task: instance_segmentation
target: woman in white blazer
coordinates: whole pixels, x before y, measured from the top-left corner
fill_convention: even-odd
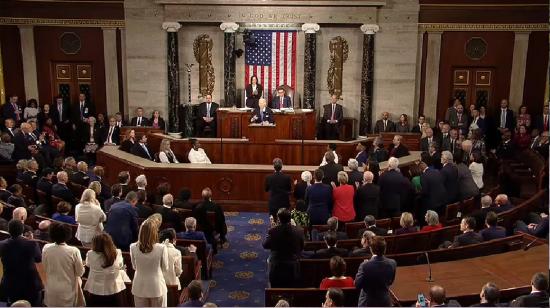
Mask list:
[[[176,248],[174,244],[176,240],[176,234],[175,229],[171,228],[160,231],[160,242],[164,244],[168,252],[168,262],[169,262],[167,270],[163,272],[165,280],[167,285],[177,285],[179,290],[181,290],[181,286],[179,277],[182,273],[182,255],[180,251]]]
[[[103,223],[106,219],[106,215],[101,208],[99,202],[97,201],[95,191],[91,189],[85,189],[81,197],[80,203],[76,205],[75,212],[75,218],[78,225],[76,237],[81,242],[84,247],[90,247],[93,239],[95,235],[103,231]]]
[[[482,189],[484,186],[483,180],[484,168],[482,163],[481,154],[480,152],[475,151],[470,154],[471,165],[470,163],[469,168],[472,175],[474,181],[479,189]]]
[[[75,247],[65,244],[72,237],[72,230],[68,224],[58,223],[55,222],[50,225],[49,230],[50,239],[54,242],[44,245],[42,253],[42,260],[47,280],[45,286],[45,292],[44,303],[50,307],[80,307],[85,305],[84,298],[81,286],[82,283],[81,278],[84,273],[84,267],[79,249]]]
[[[100,233],[93,238],[92,245],[92,249],[87,252],[85,264],[89,269],[88,279],[85,285],[84,289],[90,293],[87,304],[90,307],[110,307],[122,306],[120,291],[121,292],[126,289],[124,281],[124,262],[122,256],[121,250],[116,248],[110,235],[106,233]]]
[[[153,219],[147,219],[142,224],[140,228],[137,242],[130,245],[130,253],[132,265],[135,271],[132,286],[132,293],[134,296],[134,302],[136,307],[167,307],[167,289],[166,282],[163,275],[163,271],[168,271],[168,252],[165,245],[158,243],[158,235],[159,223]]]

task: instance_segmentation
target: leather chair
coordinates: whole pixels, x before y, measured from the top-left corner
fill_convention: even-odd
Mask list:
[[[296,91],[291,87],[285,84],[283,85],[281,85],[274,90],[272,94],[272,98],[275,98],[277,95],[277,91],[279,88],[283,88],[285,91],[285,95],[289,96],[291,99],[291,107],[295,108],[300,107],[300,104],[298,102],[299,97]]]

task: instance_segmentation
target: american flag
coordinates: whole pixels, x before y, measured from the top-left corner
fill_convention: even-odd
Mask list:
[[[251,32],[255,39],[255,45],[251,46],[246,46],[245,57],[245,85],[250,84],[250,76],[256,75],[258,79],[258,83],[264,88],[263,95],[270,104],[273,92],[276,88],[282,85],[287,85],[294,89],[296,86],[296,61],[297,31],[283,31],[255,30]]]

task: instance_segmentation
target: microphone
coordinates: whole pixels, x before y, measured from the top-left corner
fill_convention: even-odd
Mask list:
[[[526,245],[523,249],[525,251],[529,250],[532,247],[536,245],[534,245],[539,239],[537,238],[535,239]]]
[[[426,281],[429,282],[434,282],[433,278],[432,277],[432,271],[431,264],[429,258],[428,252],[426,251],[425,250],[424,254],[426,258],[429,272],[428,278],[427,276]]]

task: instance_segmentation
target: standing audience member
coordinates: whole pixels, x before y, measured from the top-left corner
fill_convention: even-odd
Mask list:
[[[273,167],[275,171],[274,173],[266,177],[265,182],[265,191],[269,193],[269,201],[268,203],[270,216],[275,217],[278,209],[283,208],[290,208],[289,196],[292,188],[292,184],[290,176],[287,175],[282,172],[283,164],[282,160],[279,158],[275,158],[273,161]]]
[[[479,189],[468,166],[461,162],[457,162],[456,166],[458,173],[459,197],[459,202],[479,195]]]
[[[142,224],[139,230],[139,234],[138,241],[130,245],[130,253],[132,265],[135,271],[134,278],[132,284],[132,293],[134,296],[134,302],[136,307],[167,307],[167,288],[165,279],[163,273],[168,270],[169,264],[168,250],[165,245],[158,243],[158,231],[159,223],[152,219],[147,219]]]
[[[470,162],[469,169],[470,171],[474,181],[480,191],[484,186],[483,178],[484,172],[484,168],[482,163],[481,154],[478,152],[472,152],[470,156],[471,164]]]
[[[458,170],[456,166],[453,162],[453,155],[448,151],[443,151],[441,155],[441,162],[443,166],[440,171],[442,176],[446,194],[447,196],[447,205],[458,201],[459,196],[458,175]]]
[[[162,206],[158,207],[157,212],[162,215],[163,226],[174,228],[178,232],[183,230],[181,223],[181,219],[178,213],[172,208],[174,201],[172,194],[165,194],[162,199]]]
[[[136,192],[129,192],[126,196],[125,200],[112,205],[109,211],[106,227],[105,228],[106,232],[110,234],[116,246],[123,251],[128,251],[130,244],[136,240],[138,235],[138,229],[137,214],[135,210],[135,206],[138,200]]]
[[[363,180],[362,184],[357,189],[354,198],[354,206],[356,215],[355,220],[358,221],[362,221],[366,215],[372,215],[377,218],[378,214],[380,199],[380,190],[379,185],[373,184],[374,174],[370,171],[365,171],[363,174]]]
[[[335,162],[335,156],[333,152],[329,151],[325,153],[325,159],[327,163],[327,164],[320,167],[319,169],[323,170],[324,176],[322,182],[329,185],[332,183],[338,183],[338,181],[337,176],[338,172],[343,171],[343,166]]]
[[[302,228],[305,229],[309,228],[310,224],[309,216],[307,212],[307,205],[306,207],[305,201],[300,199],[301,200],[297,200],[294,208],[291,212],[291,218],[297,226]]]
[[[314,172],[314,183],[306,189],[305,200],[308,208],[307,211],[310,218],[310,223],[313,225],[320,224],[324,224],[331,215],[332,207],[332,190],[330,186],[322,182],[324,175],[323,169],[316,169]]]
[[[99,202],[96,198],[95,192],[91,189],[85,189],[83,193],[79,204],[77,205],[75,210],[76,220],[78,227],[76,234],[76,238],[79,239],[84,247],[90,247],[93,239],[95,235],[101,233],[103,230],[103,223],[106,219],[106,216],[101,207]]]
[[[45,274],[48,279],[45,286],[44,299],[44,304],[50,307],[64,307],[66,306],[81,307],[85,305],[84,297],[81,286],[82,284],[81,278],[85,271],[80,252],[78,248],[67,245],[67,241],[71,239],[72,235],[72,230],[68,224],[54,223],[50,227],[50,239],[54,242],[45,245],[42,252],[42,256]]]
[[[398,169],[399,161],[397,157],[391,157],[388,161],[388,170],[382,173],[379,178],[378,184],[380,187],[381,202],[380,215],[381,218],[387,218],[396,217],[401,214],[401,202],[404,197],[405,192],[407,192],[410,186],[410,182],[404,177]]]
[[[336,186],[333,182],[333,216],[337,217],[339,221],[346,222],[350,222],[355,219],[354,198],[355,191],[353,186],[348,184],[348,176],[346,172],[340,171],[337,176],[340,186]]]
[[[323,290],[327,290],[330,288],[350,288],[354,287],[354,282],[353,277],[345,276],[346,270],[346,262],[341,256],[335,256],[329,259],[330,268],[332,275],[331,277],[324,278],[321,282],[319,289]]]
[[[207,239],[214,249],[215,254],[217,251],[217,241],[215,237],[215,234],[219,235],[220,240],[222,244],[226,242],[227,227],[223,210],[220,206],[212,201],[212,193],[211,189],[207,187],[202,190],[202,195],[203,201],[197,205],[194,211],[194,216],[196,217],[197,221],[201,228],[205,233]],[[209,221],[207,213],[210,212],[214,212],[215,218],[215,226]]]
[[[179,249],[175,247],[176,241],[176,232],[174,228],[169,228],[161,231],[159,235],[159,242],[165,245],[167,250],[168,256],[168,263],[167,267],[163,270],[163,274],[167,285],[177,285],[179,290],[181,290],[180,280],[179,277],[183,273],[182,264],[182,254]]]
[[[89,269],[88,278],[84,288],[90,294],[88,298],[87,306],[92,307],[114,307],[123,305],[120,300],[122,295],[119,293],[126,289],[124,279],[125,275],[124,270],[125,266],[122,256],[121,250],[116,248],[110,236],[106,233],[98,233],[93,238],[91,248],[86,255],[85,264]]]
[[[339,162],[339,157],[337,153],[336,152],[336,144],[334,143],[329,143],[327,146],[326,150],[327,152],[331,152],[334,154],[335,160],[334,158],[334,163],[338,164]],[[325,156],[324,154],[320,165],[318,166],[323,166],[327,164],[327,162]]]
[[[299,181],[295,180],[294,185],[294,190],[293,195],[296,200],[305,200],[305,194],[308,187],[311,186],[312,176],[312,175],[310,171],[303,171],[301,174],[301,181]]]
[[[363,179],[363,174],[358,170],[359,164],[357,160],[352,158],[348,160],[348,169],[349,167],[350,171],[348,174],[348,184],[352,185],[354,188],[362,183]]]

